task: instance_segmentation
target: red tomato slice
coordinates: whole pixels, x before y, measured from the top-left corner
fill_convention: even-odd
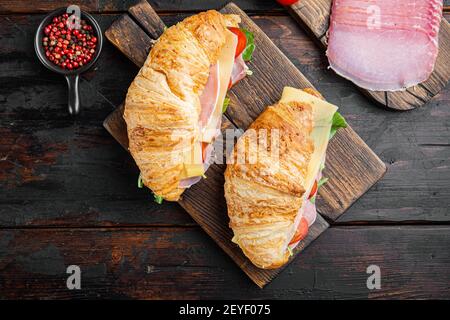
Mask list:
[[[230,90],[233,85],[231,78],[230,79],[228,86],[228,90]]]
[[[238,41],[236,49],[235,57],[238,57],[244,50],[246,48],[247,40],[244,32],[242,32],[239,28],[233,27],[229,27],[228,29],[232,32],[238,37]]]
[[[309,226],[308,228],[308,223],[306,219],[307,218],[302,217],[295,234],[291,241],[290,241],[289,245],[296,243],[301,240],[305,238],[308,232]]]
[[[300,0],[277,0],[277,2],[284,6],[291,5],[299,1]]]
[[[209,144],[205,142],[202,142],[202,162],[204,163],[206,159],[206,151]]]
[[[312,188],[309,196],[308,199],[310,199],[316,194],[318,186],[318,183],[316,179]]]

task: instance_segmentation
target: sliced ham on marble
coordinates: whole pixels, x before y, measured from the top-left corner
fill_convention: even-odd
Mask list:
[[[334,0],[330,24],[327,54],[331,68],[337,73],[363,88],[374,91],[394,91],[403,90],[427,80],[433,71],[438,53],[438,38],[439,28],[442,17],[443,0]]]

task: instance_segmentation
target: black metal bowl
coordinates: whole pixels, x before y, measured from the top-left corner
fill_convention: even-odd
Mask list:
[[[103,37],[101,29],[99,25],[93,16],[81,10],[81,19],[87,20],[87,23],[93,27],[95,35],[97,38],[97,43],[96,50],[90,62],[83,66],[74,70],[69,70],[63,69],[53,63],[46,57],[42,42],[44,35],[44,29],[46,25],[50,24],[53,18],[66,13],[67,9],[68,8],[64,7],[63,8],[59,8],[49,13],[42,21],[39,25],[35,35],[34,44],[36,54],[42,64],[50,70],[65,76],[68,86],[69,93],[68,98],[68,106],[70,114],[75,115],[79,113],[80,109],[80,103],[78,85],[79,79],[79,75],[90,69],[95,63],[99,57],[102,49],[103,41]]]

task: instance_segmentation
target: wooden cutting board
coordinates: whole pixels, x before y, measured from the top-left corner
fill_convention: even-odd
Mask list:
[[[246,14],[235,5],[230,3],[220,11],[224,13],[233,13],[241,16],[242,26],[254,33],[256,48],[252,62],[248,65],[254,73],[240,82],[229,93],[231,102],[223,119],[223,128],[239,128],[245,130],[254,119],[269,105],[279,100],[284,86],[290,86],[302,88],[313,87],[310,83]],[[331,220],[336,219],[357,199],[363,194],[385,174],[386,168],[384,164],[350,127],[339,131],[330,142],[324,174],[330,181],[320,190],[317,202],[319,212]],[[262,287],[271,281],[281,270],[264,270],[257,268],[245,257],[237,246],[231,242],[232,232],[228,226],[229,220],[227,214],[223,188],[224,180],[223,174],[225,165],[213,164],[206,173],[207,177],[186,191],[179,203],[193,218],[239,266],[258,286]],[[129,8],[128,13],[117,19],[105,33],[107,38],[123,53],[138,66],[142,66],[154,40],[158,38],[164,30],[165,25],[152,8],[145,0]],[[124,148],[128,148],[128,140],[126,132],[126,125],[122,117],[124,105],[120,105],[104,122],[104,126]],[[291,260],[329,227],[324,218],[319,215],[306,238],[295,250]]]
[[[428,80],[405,91],[392,92],[376,91],[371,91],[360,88],[364,93],[386,107],[398,110],[410,110],[424,105],[442,90],[446,85],[450,79],[450,24],[446,19],[442,19],[439,36],[439,52],[434,71]],[[326,50],[328,38],[327,34],[329,27],[329,22],[333,0],[301,0],[294,4],[288,7],[288,11],[300,24],[308,32],[319,41],[322,48]]]

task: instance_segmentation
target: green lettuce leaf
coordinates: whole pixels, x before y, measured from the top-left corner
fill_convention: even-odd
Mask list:
[[[162,204],[163,200],[163,197],[159,196],[155,194],[153,194],[154,196],[154,201],[159,204]],[[139,174],[138,180],[137,184],[138,188],[143,188],[144,186],[141,174]]]
[[[143,184],[142,178],[140,173],[139,175],[137,184],[138,188],[143,188],[144,185]]]
[[[339,128],[346,128],[348,125],[345,119],[339,112],[335,112],[334,116],[333,114],[332,125],[330,135],[330,139],[334,136]]]
[[[329,178],[327,177],[323,177],[319,180],[318,185],[318,189],[326,183],[328,182]]]
[[[163,197],[159,196],[155,194],[154,195],[154,201],[159,204],[162,204],[163,200]]]
[[[230,102],[230,99],[227,95],[224,100],[222,109],[222,113],[225,113]]]
[[[242,56],[245,62],[251,61],[254,50],[255,50],[254,37],[253,33],[243,28],[239,29],[245,34],[247,42],[246,45],[246,47],[242,53]]]
[[[289,253],[289,256],[293,256],[293,251],[288,245],[287,249]]]

